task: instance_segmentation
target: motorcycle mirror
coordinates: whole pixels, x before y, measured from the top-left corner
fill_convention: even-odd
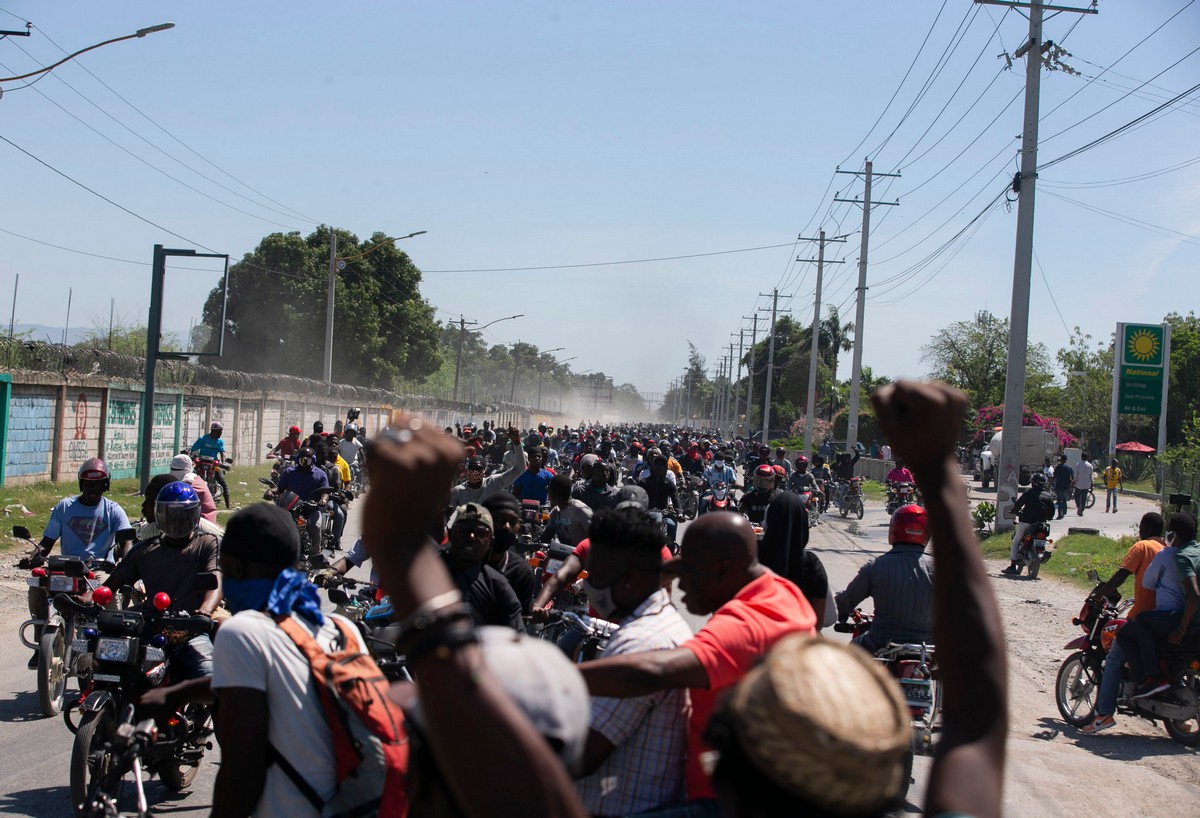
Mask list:
[[[328,589],[328,597],[330,602],[336,605],[343,605],[349,602],[349,597],[347,593],[341,589],[333,588]]]
[[[273,487],[276,485],[272,481],[264,477],[258,478],[259,482],[269,486]]]
[[[212,572],[197,573],[193,582],[194,589],[207,591],[219,588],[219,581],[216,574]]]
[[[12,532],[14,537],[28,540],[31,539],[31,533],[27,527],[18,525],[13,527]]]
[[[76,578],[84,577],[88,572],[87,567],[82,560],[70,559],[61,564],[61,568],[66,575]]]

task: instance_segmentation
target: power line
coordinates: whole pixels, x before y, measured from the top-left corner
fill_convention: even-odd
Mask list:
[[[1033,257],[1035,261],[1042,279],[1052,303],[1068,337],[1072,334],[1056,301],[1053,291],[1049,284],[1043,268],[1037,255],[1036,250],[1033,250]]]
[[[1163,111],[1175,103],[1200,89],[1200,82],[1170,100],[1096,139],[1070,152],[1042,165],[1039,170],[1044,170],[1107,142],[1141,122]],[[1196,50],[1200,50],[1199,46]]]
[[[292,217],[297,217],[316,225],[318,221],[268,196],[218,165],[186,143],[105,82],[82,63],[75,63],[76,67],[80,68],[164,134],[203,161],[226,176],[262,198],[288,211]],[[213,183],[234,194],[253,202],[252,200],[208,177],[172,156],[171,158]],[[61,51],[67,53],[45,30],[39,27],[38,31],[49,42]],[[258,202],[254,202],[258,206],[273,210]],[[163,150],[148,142],[159,151]]]
[[[1161,30],[1184,11],[1196,2],[1196,0],[1188,0],[1188,2],[1165,21],[1111,63],[1109,67],[1103,69],[1097,77],[1090,80],[1040,118],[1039,121],[1044,121],[1062,107],[1073,99],[1093,82],[1123,60]]]
[[[671,256],[614,261],[520,267],[432,270],[422,271],[431,274],[537,271],[596,267],[646,263],[715,256],[759,251],[791,246],[795,243],[783,243],[763,246]]]
[[[1038,180],[1043,186],[1073,189],[1098,188],[1123,185],[1154,178],[1184,169],[1200,162],[1200,157],[1196,157],[1168,167],[1132,176],[1114,179],[1084,182],[1072,181]]]
[[[1049,191],[1045,191],[1045,195],[1061,200],[1098,214],[1120,221],[1129,225],[1177,238],[1188,243],[1200,244],[1200,236],[1185,233],[1127,216],[1092,205]]]
[[[891,97],[872,126],[856,146],[839,165],[844,164],[857,155],[858,150],[862,147],[886,114],[897,97],[927,45],[947,4],[948,0],[944,0],[938,11],[917,52]]]
[[[48,96],[38,88],[34,90],[61,111],[110,144],[139,162],[169,179],[198,194],[214,202],[237,212],[273,225],[291,230],[298,229],[293,226],[274,221],[250,212],[223,201],[191,185],[156,166],[106,135]],[[0,63],[0,67],[10,71],[4,63]]]

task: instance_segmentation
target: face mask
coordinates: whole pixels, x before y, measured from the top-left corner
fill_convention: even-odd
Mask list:
[[[598,588],[591,583],[590,579],[586,579],[581,583],[591,605],[602,619],[612,621],[615,615],[618,607],[613,597],[613,586]]]
[[[720,460],[714,460],[714,468],[719,470],[724,468],[724,461]]]
[[[1167,532],[1165,538],[1166,545],[1170,547],[1174,547],[1175,542],[1176,538],[1175,532]]]
[[[518,541],[516,533],[506,526],[497,526],[496,530],[493,537],[493,551],[503,552],[516,545]]]
[[[261,610],[265,607],[276,582],[276,578],[241,580],[224,577],[222,581],[223,596],[230,611],[235,614],[244,610]]]

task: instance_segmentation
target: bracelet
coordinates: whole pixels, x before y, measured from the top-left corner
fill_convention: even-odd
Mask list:
[[[406,634],[411,630],[419,631],[431,625],[430,617],[443,608],[462,602],[462,595],[460,590],[456,588],[429,599],[400,623],[399,629],[402,634]]]
[[[408,664],[414,664],[431,655],[443,660],[448,659],[452,651],[464,646],[479,643],[475,629],[473,619],[466,609],[462,608],[442,620],[440,627],[426,634],[418,641],[403,651]],[[400,652],[399,643],[397,649]]]

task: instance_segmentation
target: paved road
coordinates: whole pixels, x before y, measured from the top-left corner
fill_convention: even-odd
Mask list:
[[[1088,743],[1058,723],[1052,693],[1053,675],[1062,656],[1056,649],[1070,637],[1069,618],[1081,595],[1077,590],[1052,579],[1026,584],[997,578],[996,583],[1010,641],[1013,711],[1005,804],[1008,814],[1035,815],[1073,814],[1079,806],[1091,806],[1096,814],[1110,814],[1114,803],[1142,804],[1144,814],[1159,814],[1154,807],[1165,803],[1194,803],[1200,793],[1192,754],[1169,741],[1160,728],[1123,718],[1119,729]],[[0,814],[68,818],[71,814],[67,784],[72,738],[60,720],[45,720],[39,715],[33,673],[24,668],[28,653],[15,639],[15,627],[24,616],[24,579],[12,570],[0,572],[0,743],[5,755],[0,770]],[[842,589],[865,561],[886,551],[887,518],[881,504],[871,503],[862,521],[828,516],[813,532],[811,547],[822,559],[833,589]],[[206,758],[191,793],[172,795],[153,780],[146,789],[157,814],[186,817],[207,815],[220,751],[216,750]],[[1112,534],[1125,533],[1151,504],[1126,500],[1117,516],[1087,512],[1084,525],[1101,521]],[[928,769],[928,760],[918,758],[908,812],[919,813]],[[358,518],[352,511],[347,527],[346,538],[357,536]],[[684,614],[694,629],[702,626],[704,618]],[[846,636],[829,632],[827,637],[844,641]],[[973,499],[988,498],[975,487]]]

